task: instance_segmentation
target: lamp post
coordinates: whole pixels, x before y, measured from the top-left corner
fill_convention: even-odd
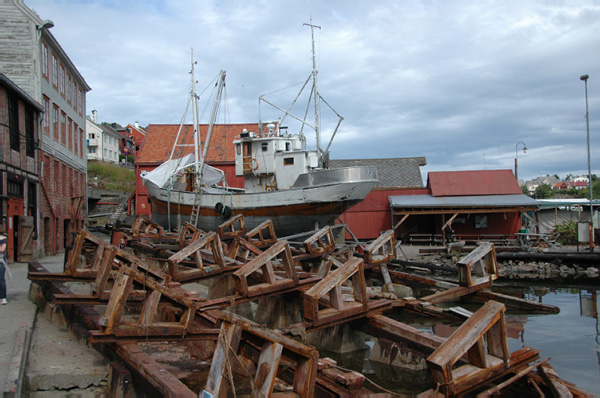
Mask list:
[[[518,183],[518,148],[519,144],[522,144],[523,146],[523,153],[525,153],[527,152],[527,148],[525,143],[522,141],[518,141],[515,147],[515,176]]]
[[[593,251],[594,247],[593,232],[593,206],[592,202],[593,198],[592,179],[591,168],[590,143],[589,122],[588,97],[587,86],[587,81],[589,76],[588,74],[580,76],[580,80],[584,81],[585,90],[586,110],[586,119],[587,141],[587,151],[588,169],[589,187],[590,209],[590,251]]]

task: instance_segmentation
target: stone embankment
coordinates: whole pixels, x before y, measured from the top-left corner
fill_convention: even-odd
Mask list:
[[[599,274],[598,264],[594,265],[586,264],[569,263],[569,264],[556,261],[551,262],[533,261],[514,261],[510,260],[498,264],[499,277],[510,279],[537,279],[541,280],[558,278],[581,279],[598,278]]]
[[[542,253],[524,253],[504,255],[497,252],[498,270],[499,276],[504,279],[519,280],[560,280],[587,281],[600,278],[600,258],[598,254],[592,254],[588,253],[582,254],[573,251],[557,253],[548,252]],[[440,254],[436,255],[420,255],[410,260],[413,261],[430,264],[438,265],[440,269],[448,267],[455,267],[462,254]],[[518,258],[505,258],[511,255]]]

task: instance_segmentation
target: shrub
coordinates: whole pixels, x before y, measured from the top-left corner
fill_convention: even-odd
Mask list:
[[[577,244],[577,223],[573,221],[568,221],[558,225],[554,229],[554,233],[561,235],[558,238],[558,242],[563,245],[573,244]]]

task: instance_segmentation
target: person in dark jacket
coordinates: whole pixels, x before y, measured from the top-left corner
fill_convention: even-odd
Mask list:
[[[5,255],[7,247],[7,237],[3,235],[0,235],[0,304],[3,305],[7,304],[8,302],[6,298],[6,290],[5,273],[7,265],[6,264],[6,259]]]
[[[446,225],[444,229],[445,235],[446,243],[450,243],[452,242],[452,238],[454,231],[452,227],[451,223],[450,223]]]

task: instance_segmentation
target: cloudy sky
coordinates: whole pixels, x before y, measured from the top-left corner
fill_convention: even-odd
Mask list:
[[[587,173],[585,87],[579,76],[588,73],[592,173],[600,173],[600,0],[499,1],[469,1],[405,0],[399,1],[317,0],[25,0],[44,19],[51,19],[56,24],[52,31],[93,90],[87,94],[88,115],[95,108],[100,121],[126,123],[179,123],[186,107],[190,83],[190,48],[194,49],[198,93],[207,88],[221,69],[227,70],[227,105],[218,122],[255,123],[259,115],[258,96],[272,92],[266,98],[286,109],[311,71],[311,30],[303,24],[312,20],[322,28],[315,31],[319,92],[344,119],[332,145],[332,158],[380,158],[426,156],[428,165],[422,169],[424,179],[429,171],[496,169],[512,169],[517,148],[520,179],[549,174]],[[323,109],[322,126],[326,143],[337,121],[333,113]],[[279,118],[274,109],[261,105],[262,120]],[[200,108],[202,113],[211,89],[201,95]],[[529,149],[523,154],[521,140]]]

